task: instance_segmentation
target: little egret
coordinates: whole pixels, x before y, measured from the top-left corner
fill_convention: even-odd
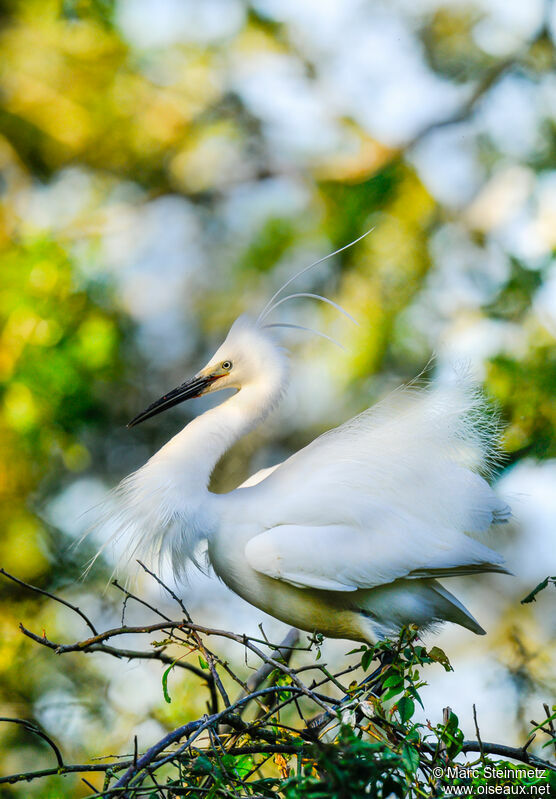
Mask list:
[[[425,629],[446,620],[483,635],[484,631],[466,608],[436,578],[505,571],[502,557],[480,540],[492,524],[508,521],[510,510],[479,473],[487,471],[492,456],[494,431],[484,412],[482,396],[463,379],[429,388],[406,387],[337,428],[327,432],[277,466],[260,471],[236,489],[221,496],[208,491],[209,478],[218,460],[234,442],[263,421],[280,400],[287,382],[288,357],[266,317],[277,305],[271,302],[257,320],[244,315],[237,319],[213,357],[194,377],[163,396],[130,422],[130,428],[185,400],[223,389],[236,389],[231,397],[193,420],[115,490],[120,503],[114,519],[115,535],[131,533],[130,551],[146,547],[158,556],[168,556],[179,578],[205,539],[209,564],[229,588],[256,607],[293,626],[332,637],[372,642],[397,632],[402,625],[415,624]]]

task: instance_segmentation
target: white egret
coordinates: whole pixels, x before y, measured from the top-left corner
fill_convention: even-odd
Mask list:
[[[116,491],[120,504],[115,518],[116,534],[131,533],[131,551],[147,546],[154,554],[169,555],[175,574],[181,576],[201,541],[206,539],[209,562],[220,579],[251,604],[295,627],[329,636],[371,642],[410,623],[426,628],[447,620],[482,635],[484,631],[465,607],[435,578],[489,572],[506,572],[502,557],[479,539],[493,523],[508,521],[510,510],[479,473],[488,469],[494,431],[485,416],[480,395],[463,380],[430,388],[406,387],[336,429],[327,432],[277,466],[259,472],[235,490],[221,496],[208,491],[209,478],[218,460],[235,441],[262,422],[279,401],[287,384],[288,358],[265,319],[275,305],[269,304],[257,321],[245,315],[235,321],[220,348],[196,375],[149,406],[130,423],[131,427],[187,399],[223,389],[236,389],[232,397],[193,420],[142,466],[122,482]]]

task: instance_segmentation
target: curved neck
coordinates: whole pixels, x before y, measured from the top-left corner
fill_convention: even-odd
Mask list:
[[[263,381],[256,381],[245,386],[229,399],[193,420],[154,455],[151,461],[164,461],[172,463],[172,471],[181,490],[188,494],[206,493],[212,471],[223,454],[240,438],[264,420],[279,399],[281,391],[280,386],[273,386]]]

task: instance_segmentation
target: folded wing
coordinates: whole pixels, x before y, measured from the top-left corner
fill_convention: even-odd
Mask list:
[[[403,578],[448,576],[483,571],[504,571],[502,557],[477,539],[494,523],[507,520],[510,508],[496,496],[479,471],[487,472],[492,465],[494,428],[484,411],[481,396],[462,382],[434,390],[404,389],[344,425],[324,435],[280,465],[249,491],[256,492],[257,507],[266,502],[267,528],[248,542],[245,554],[251,566],[262,573],[298,586],[340,591],[370,588]]]

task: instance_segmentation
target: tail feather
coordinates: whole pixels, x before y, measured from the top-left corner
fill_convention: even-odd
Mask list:
[[[473,575],[479,573],[496,573],[512,575],[513,573],[509,570],[501,563],[496,563],[483,562],[479,563],[447,568],[429,568],[422,570],[414,570],[407,575],[408,579],[420,579],[434,577],[434,578],[451,577]]]
[[[468,629],[478,635],[485,635],[486,631],[481,627],[477,621],[462,603],[450,592],[443,586],[435,580],[428,583],[432,589],[445,603],[442,612],[444,619],[458,624]]]

